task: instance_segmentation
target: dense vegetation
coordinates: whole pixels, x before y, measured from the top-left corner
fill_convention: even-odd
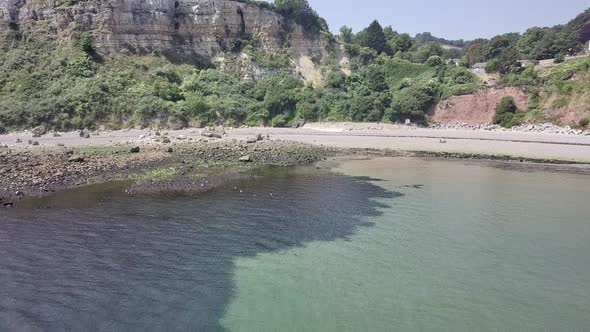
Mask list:
[[[340,29],[340,37],[345,43],[369,47],[378,52],[419,63],[424,63],[432,56],[439,56],[448,59],[460,60],[460,64],[466,67],[470,67],[476,63],[490,62],[488,71],[507,74],[519,68],[518,60],[540,60],[576,54],[581,51],[586,41],[590,39],[590,8],[565,25],[560,25],[549,28],[543,28],[535,27],[527,30],[524,34],[510,33],[496,36],[490,39],[479,39],[467,42],[462,40],[453,41],[435,37],[427,32],[412,37],[407,34],[397,32],[390,26],[382,28],[379,22],[375,21],[365,29],[355,34],[346,25]]]
[[[306,84],[293,73],[287,49],[275,52],[262,52],[256,36],[251,36],[239,47],[227,52],[228,61],[244,52],[260,67],[272,74],[257,80],[247,80],[237,71],[174,64],[159,54],[143,55],[119,54],[103,57],[96,52],[91,35],[82,33],[75,36],[68,45],[48,38],[40,25],[37,30],[16,31],[0,34],[0,130],[23,128],[45,124],[60,130],[91,128],[104,125],[114,128],[125,126],[158,126],[175,128],[213,124],[287,126],[304,121],[374,121],[427,123],[429,112],[438,101],[452,95],[469,93],[480,87],[480,82],[467,68],[470,63],[488,60],[488,70],[502,73],[507,84],[531,86],[531,105],[539,107],[553,94],[569,96],[588,92],[577,83],[562,79],[569,73],[587,73],[589,61],[563,64],[564,72],[542,78],[532,67],[520,68],[516,61],[522,57],[537,58],[563,53],[564,48],[573,53],[580,45],[579,39],[572,38],[574,32],[582,31],[588,19],[588,11],[565,26],[545,29],[533,28],[523,35],[511,34],[472,42],[444,40],[425,32],[414,37],[398,32],[375,21],[367,28],[355,34],[350,28],[342,27],[340,37],[350,57],[350,74],[340,71],[335,54],[318,62],[325,78],[323,84],[314,86]],[[290,21],[303,25],[308,33],[328,33],[327,23],[309,6],[306,0],[277,0],[272,4],[247,0],[240,1],[259,5],[282,14]],[[503,105],[497,122],[507,126],[520,122],[524,116]],[[463,66],[459,66],[451,59],[461,59]],[[555,42],[538,42],[547,39]]]
[[[87,34],[79,34],[70,45],[60,44],[35,31],[12,32],[0,36],[0,126],[11,128],[22,128],[45,124],[60,130],[91,128],[103,124],[110,127],[159,125],[177,128],[189,125],[198,126],[210,124],[289,126],[295,122],[325,120],[376,121],[404,121],[408,119],[418,123],[425,123],[428,111],[436,101],[449,95],[470,91],[477,87],[477,80],[467,69],[445,64],[440,57],[432,56],[426,64],[419,64],[378,53],[369,47],[352,46],[351,75],[346,75],[339,69],[335,56],[322,60],[321,67],[325,76],[325,84],[314,87],[307,85],[293,74],[287,61],[281,61],[282,57],[265,59],[272,54],[258,52],[254,39],[243,49],[260,65],[270,67],[273,74],[259,80],[245,80],[238,72],[173,64],[164,57],[154,54],[147,56],[119,54],[103,58],[95,52],[91,36]],[[283,10],[282,0],[276,3],[277,10]]]
[[[546,108],[558,109],[571,106],[575,109],[580,109],[582,105],[590,105],[590,92],[588,88],[590,81],[590,60],[584,59],[564,63],[567,56],[581,53],[590,37],[590,8],[568,23],[549,28],[531,28],[523,34],[511,33],[496,36],[488,40],[482,39],[471,41],[452,41],[434,37],[429,33],[418,34],[414,37],[394,31],[391,26],[383,28],[378,21],[374,21],[365,29],[355,34],[350,28],[345,26],[340,29],[340,40],[346,44],[350,54],[360,58],[370,49],[385,56],[440,68],[443,63],[455,63],[464,68],[469,68],[478,63],[485,63],[486,73],[499,73],[502,85],[526,87],[530,94],[530,109],[519,111],[502,111],[506,107],[507,99],[499,106],[501,110],[494,122],[506,127],[511,127],[525,121],[546,121],[542,111]],[[467,92],[476,87],[473,80],[467,84],[455,86],[439,95],[444,98],[449,95]],[[553,58],[556,64],[563,64],[553,69],[552,73],[542,72],[534,66],[541,60]],[[579,124],[570,124],[584,127],[586,120]],[[528,65],[522,65],[528,60]]]

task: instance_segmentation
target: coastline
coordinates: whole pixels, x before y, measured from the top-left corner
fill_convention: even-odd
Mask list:
[[[77,133],[49,134],[35,138],[26,132],[0,136],[0,207],[11,208],[22,198],[44,196],[61,190],[116,180],[131,180],[127,193],[167,191],[198,192],[211,190],[228,179],[236,178],[257,167],[274,165],[289,166],[315,163],[333,157],[408,157],[508,161],[526,164],[590,165],[590,136],[580,136],[531,133],[504,133],[403,127],[382,129],[361,128],[354,129],[332,126],[326,129],[318,128],[288,129],[266,128],[219,129],[215,130],[188,129],[175,131],[134,130],[106,131],[91,134],[89,138],[83,138]],[[38,145],[27,144],[29,140],[36,141]]]

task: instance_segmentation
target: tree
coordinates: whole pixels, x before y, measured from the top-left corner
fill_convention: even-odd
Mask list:
[[[413,62],[420,63],[425,63],[430,57],[435,56],[439,56],[439,57],[443,55],[443,50],[439,43],[433,43],[432,44],[424,45],[420,46],[414,54],[413,57]]]
[[[511,96],[506,96],[496,105],[496,112],[493,119],[493,123],[500,125],[503,127],[511,127],[515,125],[515,115],[518,110],[517,106],[513,97]]]
[[[310,32],[329,31],[326,22],[321,18],[319,16],[316,11],[312,9],[307,0],[275,0],[274,4],[277,11],[288,19],[292,19],[306,30]]]
[[[440,56],[434,55],[428,58],[426,62],[426,65],[433,67],[437,67],[442,65],[444,63],[442,58]]]
[[[353,42],[354,35],[352,30],[353,29],[345,25],[340,28],[340,35],[342,42],[350,44]]]
[[[384,52],[388,49],[387,45],[387,41],[382,27],[378,21],[374,20],[365,31],[364,39],[361,42],[361,46],[368,47],[373,49],[380,53]]]
[[[381,92],[386,91],[388,88],[386,81],[386,78],[383,66],[380,66],[376,64],[371,64],[361,69],[360,73],[363,79],[366,86],[370,89],[374,91]]]
[[[402,89],[393,95],[391,106],[387,111],[386,117],[393,122],[401,121],[402,123],[405,119],[409,119],[416,123],[425,123],[426,119],[426,111],[431,107],[435,100],[433,92],[430,88],[423,86],[410,86],[410,87]]]
[[[383,29],[385,36],[386,40],[389,41],[396,37],[399,33],[393,30],[392,26],[390,25]]]
[[[579,35],[580,41],[584,42],[588,42],[586,41],[590,40],[590,23],[586,23],[585,25],[580,28],[580,32]]]
[[[466,59],[469,66],[470,67],[477,63],[484,62],[485,60],[484,51],[484,47],[482,43],[475,43],[471,45],[470,45],[466,53]]]
[[[89,33],[84,33],[79,37],[78,42],[78,44],[82,51],[83,51],[88,54],[92,53],[94,50],[94,43],[92,35]]]
[[[498,61],[498,65],[497,70],[500,74],[504,75],[509,74],[514,71],[520,69],[520,64],[518,61],[519,56],[518,51],[515,47],[509,47],[503,51],[497,59]]]
[[[393,53],[401,52],[405,52],[407,51],[412,47],[413,43],[412,39],[410,35],[406,33],[402,34],[400,34],[396,36],[387,43],[390,47]]]
[[[547,30],[539,27],[535,27],[527,30],[519,40],[517,44],[519,51],[525,58],[533,60],[533,59],[537,59],[537,55],[535,54],[537,45],[545,37]]]
[[[504,50],[511,46],[511,41],[509,37],[505,35],[500,35],[492,38],[484,48],[484,55],[486,60],[490,60],[496,58],[500,56]]]
[[[430,32],[423,32],[425,33],[420,33],[415,36],[414,41],[416,45],[430,44],[431,43],[438,42],[437,38],[433,36],[432,35]]]

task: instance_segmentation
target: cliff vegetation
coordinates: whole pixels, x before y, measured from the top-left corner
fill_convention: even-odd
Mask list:
[[[277,0],[273,4],[248,0],[212,2],[205,0],[175,2],[169,9],[167,2],[154,4],[173,18],[169,25],[112,28],[115,15],[104,21],[110,31],[105,33],[93,24],[81,24],[77,16],[65,16],[66,23],[60,25],[58,20],[29,18],[35,7],[19,8],[18,16],[12,12],[8,28],[0,30],[0,130],[29,128],[43,124],[59,130],[93,128],[103,125],[112,128],[147,126],[178,128],[214,124],[243,125],[291,126],[307,121],[370,121],[427,123],[436,104],[450,96],[469,94],[485,86],[469,67],[476,62],[487,61],[488,70],[501,74],[502,84],[523,87],[530,94],[529,109],[506,113],[521,112],[509,121],[498,121],[508,126],[525,121],[581,122],[589,104],[590,59],[565,62],[543,71],[534,62],[524,67],[517,59],[537,59],[581,52],[589,15],[587,11],[566,25],[549,28],[533,28],[522,35],[511,34],[472,41],[451,41],[425,33],[414,36],[397,32],[390,26],[384,28],[376,20],[358,34],[343,26],[338,36],[331,35],[326,22],[311,8],[306,0]],[[48,5],[57,14],[71,9],[59,7],[94,8],[91,0],[86,3],[52,3]],[[155,31],[163,27],[167,29],[159,42],[153,40]],[[570,119],[559,110],[580,110]],[[132,31],[143,34],[144,38],[132,37]],[[207,61],[182,61],[188,58]],[[135,7],[129,13],[142,12]]]

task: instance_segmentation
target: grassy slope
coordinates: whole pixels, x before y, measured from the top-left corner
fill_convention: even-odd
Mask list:
[[[548,70],[534,71],[529,68],[516,77],[512,78],[513,83],[525,87],[529,92],[530,105],[524,118],[524,122],[553,122],[563,125],[578,126],[581,119],[590,118],[590,58],[582,58],[563,63]]]

